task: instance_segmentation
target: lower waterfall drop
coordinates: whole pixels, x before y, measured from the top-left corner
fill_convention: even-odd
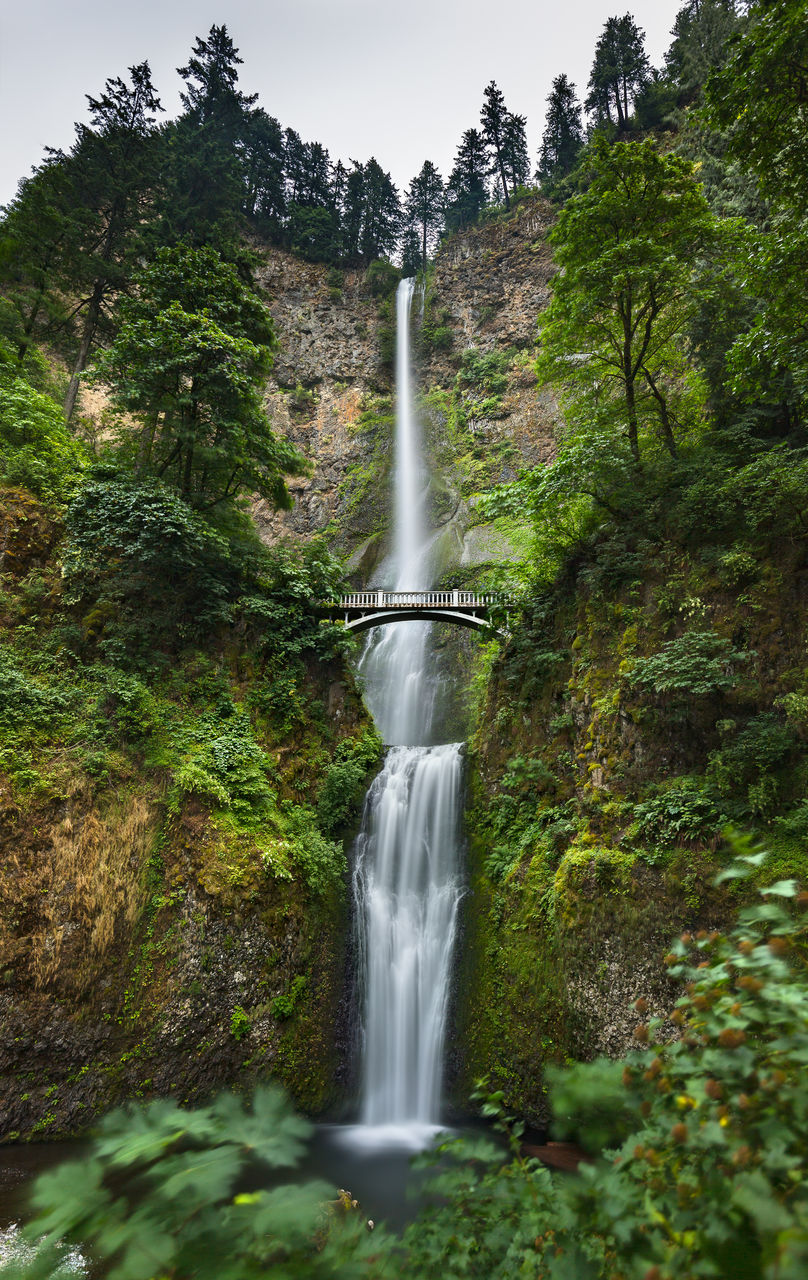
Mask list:
[[[368,1125],[434,1125],[438,1122],[446,1011],[459,895],[458,836],[461,767],[459,744],[434,747],[392,748],[368,795],[363,829],[357,842],[354,882],[359,915],[360,962],[364,976],[364,1072],[360,1121]]]

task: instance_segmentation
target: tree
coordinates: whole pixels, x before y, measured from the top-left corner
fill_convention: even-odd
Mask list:
[[[504,96],[493,79],[484,90],[484,101],[481,113],[482,135],[491,155],[489,172],[498,175],[506,208],[510,209],[510,203],[506,164],[506,130],[509,113],[505,105]]]
[[[243,138],[251,136],[251,114],[257,95],[244,95],[237,89],[238,67],[242,62],[225,26],[212,26],[207,39],[197,38],[187,65],[177,69],[186,86],[180,97],[186,111],[166,132],[164,188],[156,237],[157,243],[214,243],[223,248],[232,245],[238,231],[246,183],[242,163]]]
[[[547,98],[547,110],[536,176],[545,187],[568,174],[578,158],[583,142],[582,107],[577,98],[575,85],[570,82],[564,73],[553,79],[551,92]]]
[[[476,129],[467,129],[462,136],[447,185],[447,227],[454,230],[474,223],[488,200],[487,179],[489,167],[484,136]]]
[[[589,188],[565,204],[552,237],[560,270],[553,283],[554,296],[542,324],[540,370],[548,377],[567,385],[579,419],[614,422],[625,436],[634,464],[641,462],[640,427],[655,424],[669,453],[676,455],[675,420],[669,378],[681,368],[681,339],[695,304],[693,266],[697,254],[715,235],[715,222],[689,163],[673,155],[661,156],[650,141],[609,145],[603,137],[595,137],[587,169]]]
[[[98,100],[88,96],[91,124],[77,124],[77,140],[68,159],[73,186],[85,215],[85,227],[74,259],[66,265],[72,290],[86,289],[75,310],[82,319],[79,346],[65,400],[65,417],[69,422],[75,407],[80,377],[85,368],[111,296],[123,287],[142,244],[142,223],[155,172],[156,149],[153,125],[161,105],[152,86],[149,64],[145,62],[130,68],[131,87],[119,78],[108,80]]]
[[[163,248],[133,282],[133,295],[121,301],[121,326],[114,342],[98,361],[96,376],[111,384],[113,401],[121,409],[142,419],[135,439],[130,427],[122,426],[123,449],[136,453],[136,469],[139,475],[153,474],[176,487],[185,501],[201,509],[235,498],[242,491],[257,493],[284,507],[290,505],[282,476],[304,471],[304,459],[290,444],[273,436],[261,400],[261,390],[275,341],[271,320],[265,307],[213,248]]]
[[[397,191],[389,173],[385,173],[372,156],[363,169],[362,195],[363,199],[362,224],[360,244],[360,253],[365,264],[395,250],[401,226],[401,207]]]
[[[22,368],[37,330],[49,334],[66,326],[68,313],[64,297],[68,289],[69,265],[76,263],[86,236],[90,212],[82,207],[64,153],[52,152],[30,177],[23,180],[14,199],[6,209],[0,235],[0,277],[12,322],[3,335],[16,346],[17,367]]]
[[[428,249],[433,248],[442,230],[445,201],[444,185],[440,174],[432,162],[426,160],[418,174],[413,179],[406,195],[405,210],[409,224],[420,229],[420,251],[421,269],[426,270]]]
[[[804,208],[805,176],[808,171],[808,30],[804,0],[756,0],[749,6],[748,21],[729,42],[722,64],[713,71],[705,88],[707,120],[715,127],[730,131],[729,150],[757,175],[765,195],[778,203],[784,201],[798,210]]]
[[[286,213],[286,202],[284,186],[284,139],[281,124],[261,108],[253,108],[244,119],[238,144],[244,187],[242,208],[247,217],[258,222],[263,231],[275,239],[279,239],[281,223]]]
[[[667,78],[675,83],[686,102],[692,100],[700,91],[710,73],[722,60],[728,39],[739,26],[739,19],[734,0],[688,0],[676,17],[672,31],[673,41],[665,56],[665,67]]]
[[[527,184],[530,176],[530,163],[526,137],[526,117],[508,113],[504,123],[502,143],[504,166],[509,178],[511,192]]]
[[[634,100],[650,79],[650,64],[644,49],[644,32],[639,28],[630,13],[620,17],[609,17],[597,42],[589,83],[590,92],[585,104],[597,123],[614,122],[621,131],[626,129]]]

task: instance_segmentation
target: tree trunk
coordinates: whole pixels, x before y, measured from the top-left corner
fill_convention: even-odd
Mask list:
[[[678,451],[673,433],[672,425],[669,412],[668,412],[666,399],[658,388],[654,378],[647,370],[643,370],[646,381],[658,406],[663,438],[669,452],[674,459],[678,456]]]
[[[496,150],[498,166],[502,183],[506,209],[510,210],[510,202],[505,173],[504,163],[500,147],[497,144]]]
[[[93,339],[100,315],[104,284],[102,280],[96,280],[86,315],[79,349],[64,403],[65,422],[69,423],[73,414],[78,394],[80,377],[86,367]]]
[[[135,473],[138,477],[142,475],[150,461],[156,431],[160,415],[159,410],[143,427],[141,431]]]

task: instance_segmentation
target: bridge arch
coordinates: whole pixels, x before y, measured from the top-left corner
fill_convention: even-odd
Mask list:
[[[507,633],[500,627],[494,626],[490,620],[492,611],[498,612],[513,602],[502,596],[455,590],[418,591],[414,592],[374,590],[351,593],[322,607],[328,616],[342,619],[349,631],[360,632],[376,626],[405,621],[430,621],[443,622],[477,630],[492,630],[503,638]]]

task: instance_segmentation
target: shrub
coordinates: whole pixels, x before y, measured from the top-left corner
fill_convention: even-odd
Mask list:
[[[675,780],[635,806],[631,836],[654,846],[669,847],[694,846],[715,843],[729,819],[727,814],[718,807],[715,800],[696,779],[683,778]]]
[[[328,765],[317,795],[316,809],[318,822],[325,835],[333,834],[355,821],[365,793],[368,774],[379,762],[381,750],[381,741],[375,733],[367,733],[359,739],[346,739],[336,747],[332,762]]]
[[[76,490],[87,462],[85,450],[68,430],[60,407],[49,397],[36,390],[23,378],[0,374],[0,483],[24,487],[43,500],[65,501]]]
[[[687,631],[681,636],[667,642],[657,654],[636,660],[628,676],[629,683],[660,695],[670,694],[688,697],[707,696],[732,689],[739,679],[735,667],[753,657],[754,653],[735,650],[730,640],[711,631]]]

